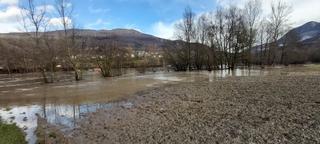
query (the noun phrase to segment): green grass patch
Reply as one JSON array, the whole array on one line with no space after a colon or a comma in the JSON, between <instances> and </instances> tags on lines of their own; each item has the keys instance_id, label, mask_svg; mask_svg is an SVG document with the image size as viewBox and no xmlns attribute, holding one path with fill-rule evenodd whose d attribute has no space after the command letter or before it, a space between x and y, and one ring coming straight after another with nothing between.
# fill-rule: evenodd
<instances>
[{"instance_id":1,"label":"green grass patch","mask_svg":"<svg viewBox=\"0 0 320 144\"><path fill-rule=\"evenodd\" d=\"M25 139L25 135L21 129L19 128L14 124L6 124L0 121L0 144L25 144L27 143Z\"/></svg>"}]
</instances>

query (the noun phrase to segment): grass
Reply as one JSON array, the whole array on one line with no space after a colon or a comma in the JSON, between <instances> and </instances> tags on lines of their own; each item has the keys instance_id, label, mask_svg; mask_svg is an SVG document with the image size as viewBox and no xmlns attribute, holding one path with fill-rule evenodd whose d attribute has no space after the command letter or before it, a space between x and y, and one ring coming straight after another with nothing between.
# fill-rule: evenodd
<instances>
[{"instance_id":1,"label":"grass","mask_svg":"<svg viewBox=\"0 0 320 144\"><path fill-rule=\"evenodd\" d=\"M23 131L14 124L6 124L0 121L0 144L25 144L27 143L25 139L25 135L24 135Z\"/></svg>"}]
</instances>

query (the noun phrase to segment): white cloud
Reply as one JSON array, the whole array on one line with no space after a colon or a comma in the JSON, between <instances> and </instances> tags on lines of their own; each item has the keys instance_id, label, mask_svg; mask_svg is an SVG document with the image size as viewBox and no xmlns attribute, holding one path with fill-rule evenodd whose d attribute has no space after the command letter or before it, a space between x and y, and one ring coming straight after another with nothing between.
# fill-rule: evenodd
<instances>
[{"instance_id":1,"label":"white cloud","mask_svg":"<svg viewBox=\"0 0 320 144\"><path fill-rule=\"evenodd\" d=\"M53 18L49 19L48 24L49 22L49 26L58 27L62 27L63 24L62 23L63 18L61 17L59 18ZM72 20L70 18L66 17L65 19L68 25L71 25L72 24Z\"/></svg>"},{"instance_id":2,"label":"white cloud","mask_svg":"<svg viewBox=\"0 0 320 144\"><path fill-rule=\"evenodd\" d=\"M291 2L293 9L292 16L291 14L291 19L293 23L293 25L298 26L310 21L316 21L320 22L320 14L319 10L320 4L320 0L309 0L305 1L299 0L290 0L293 2Z\"/></svg>"},{"instance_id":3,"label":"white cloud","mask_svg":"<svg viewBox=\"0 0 320 144\"><path fill-rule=\"evenodd\" d=\"M17 32L22 31L18 29L21 25L18 20L21 18L21 9L16 6L11 5L1 10L0 11L0 33Z\"/></svg>"},{"instance_id":4,"label":"white cloud","mask_svg":"<svg viewBox=\"0 0 320 144\"><path fill-rule=\"evenodd\" d=\"M138 27L134 24L127 24L123 27L126 29L132 29L137 31L142 32L141 29L137 28Z\"/></svg>"},{"instance_id":5,"label":"white cloud","mask_svg":"<svg viewBox=\"0 0 320 144\"><path fill-rule=\"evenodd\" d=\"M168 39L174 39L175 23L177 22L169 23L165 23L161 21L157 22L152 26L152 31L153 35L154 35L161 38Z\"/></svg>"},{"instance_id":6,"label":"white cloud","mask_svg":"<svg viewBox=\"0 0 320 144\"><path fill-rule=\"evenodd\" d=\"M19 2L19 0L0 0L0 4L5 5L17 5Z\"/></svg>"},{"instance_id":7,"label":"white cloud","mask_svg":"<svg viewBox=\"0 0 320 144\"><path fill-rule=\"evenodd\" d=\"M286 2L291 6L292 10L292 12L290 16L290 23L292 27L296 27L306 23L310 21L316 21L320 22L320 14L316 6L320 6L320 0L307 0L303 1L299 0L283 0ZM159 37L169 39L174 39L175 23L176 23L180 20L177 20L171 23L165 23L161 21L157 22L152 25L152 34ZM245 4L248 0L216 0L217 4L221 6L222 7L237 6L241 8L243 8ZM261 0L262 5L261 3L264 18L265 17L271 12L271 6L272 2L276 2L280 0ZM201 15L201 13L199 13L195 16L197 17ZM204 12L202 13L206 13L208 12Z\"/></svg>"},{"instance_id":8,"label":"white cloud","mask_svg":"<svg viewBox=\"0 0 320 144\"><path fill-rule=\"evenodd\" d=\"M20 8L19 8L15 6L10 6L5 9L3 10L0 10L0 21L1 23L5 23L9 22L16 21L19 16L20 16L20 12L21 12Z\"/></svg>"},{"instance_id":9,"label":"white cloud","mask_svg":"<svg viewBox=\"0 0 320 144\"><path fill-rule=\"evenodd\" d=\"M19 24L9 23L0 23L0 33L4 33L15 32L22 32L23 30L18 28L21 26Z\"/></svg>"},{"instance_id":10,"label":"white cloud","mask_svg":"<svg viewBox=\"0 0 320 144\"><path fill-rule=\"evenodd\" d=\"M283 1L290 5L292 9L292 12L290 16L290 22L294 28L295 27L301 25L310 21L316 21L320 22L320 14L318 9L320 5L320 0L281 0ZM216 0L218 4L223 7L226 7L230 5L234 5L238 6L243 7L248 0L236 0L238 1L232 0ZM271 12L271 6L272 2L277 2L280 0L261 0L262 4L262 8L264 16L265 16Z\"/></svg>"},{"instance_id":11,"label":"white cloud","mask_svg":"<svg viewBox=\"0 0 320 144\"><path fill-rule=\"evenodd\" d=\"M21 32L26 30L23 27L22 17L23 13L24 13L22 9L17 6L19 5L14 5L18 3L19 2L14 0L12 1L6 1L2 0L1 2L0 0L0 4L6 4L8 5L3 5L0 10L0 33L17 32ZM50 5L42 5L35 8L39 11L44 9L47 11L48 15L49 16L53 14L55 10L54 6ZM56 22L58 22L57 18L46 17L49 23L49 26L53 27L57 27L58 23ZM29 23L26 19L26 25L28 28L32 28L30 22Z\"/></svg>"},{"instance_id":12,"label":"white cloud","mask_svg":"<svg viewBox=\"0 0 320 144\"><path fill-rule=\"evenodd\" d=\"M161 38L175 40L177 39L177 35L175 34L176 30L176 24L183 22L183 21L181 18L170 23L167 23L160 21L157 22L152 25L152 33L153 35ZM203 15L210 16L208 15L212 12L200 12L195 15L195 19L197 19L201 17Z\"/></svg>"},{"instance_id":13,"label":"white cloud","mask_svg":"<svg viewBox=\"0 0 320 144\"><path fill-rule=\"evenodd\" d=\"M285 2L290 6L292 11L291 12L289 20L293 27L296 27L304 24L310 21L316 21L320 22L320 14L318 11L318 6L320 6L320 0L303 0L305 1L299 0L282 0ZM270 13L271 11L271 6L272 0L263 0L262 4L262 8L264 12L264 14ZM280 0L278 0L273 0L273 2L276 2Z\"/></svg>"},{"instance_id":14,"label":"white cloud","mask_svg":"<svg viewBox=\"0 0 320 144\"><path fill-rule=\"evenodd\" d=\"M106 21L102 19L97 19L95 22L87 24L85 27L85 28L90 29L106 29L107 26L111 24L111 23Z\"/></svg>"},{"instance_id":15,"label":"white cloud","mask_svg":"<svg viewBox=\"0 0 320 144\"><path fill-rule=\"evenodd\" d=\"M52 5L43 5L39 6L35 9L38 11L45 11L47 13L53 13L55 11L55 7Z\"/></svg>"}]
</instances>

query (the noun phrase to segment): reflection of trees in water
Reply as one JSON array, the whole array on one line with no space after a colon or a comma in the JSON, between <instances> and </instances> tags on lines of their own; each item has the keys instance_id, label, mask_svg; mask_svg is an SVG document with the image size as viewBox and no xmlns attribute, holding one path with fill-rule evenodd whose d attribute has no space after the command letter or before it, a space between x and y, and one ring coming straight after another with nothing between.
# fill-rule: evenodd
<instances>
[{"instance_id":1,"label":"reflection of trees in water","mask_svg":"<svg viewBox=\"0 0 320 144\"><path fill-rule=\"evenodd\" d=\"M84 117L84 115L88 113L97 111L99 109L106 109L111 108L113 104L78 104L74 101L71 105L68 105L60 104L55 101L54 103L50 104L46 104L46 102L43 103L41 116L46 119L48 123L56 125L60 125L67 128L72 128L76 126L76 121Z\"/></svg>"}]
</instances>

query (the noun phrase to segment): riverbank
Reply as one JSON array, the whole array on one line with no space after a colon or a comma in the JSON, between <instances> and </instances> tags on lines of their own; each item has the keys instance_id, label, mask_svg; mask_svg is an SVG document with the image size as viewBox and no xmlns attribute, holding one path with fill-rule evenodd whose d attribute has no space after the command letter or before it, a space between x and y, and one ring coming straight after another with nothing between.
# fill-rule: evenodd
<instances>
[{"instance_id":1,"label":"riverbank","mask_svg":"<svg viewBox=\"0 0 320 144\"><path fill-rule=\"evenodd\" d=\"M121 106L106 110L102 110L88 114L86 118L79 122L78 127L71 131L63 133L68 142L80 144L89 143L320 143L320 75L299 75L287 76L278 75L274 76L246 77L230 77L222 79L215 79L211 82L187 82L169 85L138 93L134 98L128 100L135 105L132 107Z\"/></svg>"}]
</instances>

